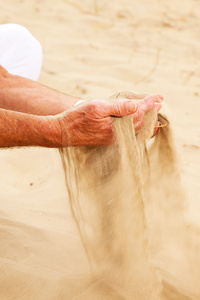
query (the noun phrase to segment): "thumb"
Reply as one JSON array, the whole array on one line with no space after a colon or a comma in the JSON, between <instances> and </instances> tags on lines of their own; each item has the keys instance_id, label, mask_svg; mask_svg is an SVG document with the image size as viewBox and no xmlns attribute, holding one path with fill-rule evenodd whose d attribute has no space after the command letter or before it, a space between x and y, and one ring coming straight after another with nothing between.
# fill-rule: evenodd
<instances>
[{"instance_id":1,"label":"thumb","mask_svg":"<svg viewBox=\"0 0 200 300\"><path fill-rule=\"evenodd\" d=\"M121 100L114 103L110 103L106 111L107 114L111 116L120 117L127 116L134 113L137 109L137 103L134 101Z\"/></svg>"}]
</instances>

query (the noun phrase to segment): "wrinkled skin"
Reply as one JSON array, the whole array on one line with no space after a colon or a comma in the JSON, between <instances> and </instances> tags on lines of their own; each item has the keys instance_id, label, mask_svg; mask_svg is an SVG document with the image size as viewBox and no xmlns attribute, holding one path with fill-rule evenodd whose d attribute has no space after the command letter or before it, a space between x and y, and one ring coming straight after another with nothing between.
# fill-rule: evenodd
<instances>
[{"instance_id":1,"label":"wrinkled skin","mask_svg":"<svg viewBox=\"0 0 200 300\"><path fill-rule=\"evenodd\" d=\"M154 107L157 112L160 110L163 97L159 95L151 95L146 97L141 101L139 102L129 99L120 100L114 103L100 100L96 100L82 104L82 105L73 107L70 111L66 111L58 116L55 120L57 121L57 126L59 126L61 131L60 143L62 147L69 146L79 146L83 145L94 146L107 146L111 145L115 142L112 124L112 117L121 117L133 114L133 121L136 134L140 129L143 123L144 114ZM156 134L157 130L153 133Z\"/></svg>"}]
</instances>

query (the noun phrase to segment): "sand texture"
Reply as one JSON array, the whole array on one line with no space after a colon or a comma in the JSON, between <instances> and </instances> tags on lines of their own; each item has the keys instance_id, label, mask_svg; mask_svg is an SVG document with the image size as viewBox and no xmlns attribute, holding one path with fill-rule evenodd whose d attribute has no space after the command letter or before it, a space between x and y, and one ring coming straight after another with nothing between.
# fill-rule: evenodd
<instances>
[{"instance_id":1,"label":"sand texture","mask_svg":"<svg viewBox=\"0 0 200 300\"><path fill-rule=\"evenodd\" d=\"M200 85L199 81L200 69L200 4L198 0L172 1L162 0L142 1L68 0L31 0L27 1L7 0L0 3L0 23L18 23L27 27L39 40L43 46L44 56L43 67L39 81L53 88L84 99L107 99L110 95L125 90L133 90L138 93L159 93L164 96L167 106L166 113L170 120L170 126L163 129L163 135L159 135L149 153L152 174L143 169L145 191L143 213L136 216L141 222L140 227L143 234L139 235L132 229L141 251L137 261L138 271L144 263L146 269L144 278L138 279L137 287L143 280L154 288L145 296L148 286L141 293L134 297L127 290L127 296L121 293L122 282L118 283L117 268L114 276L110 278L109 271L105 274L106 282L97 276L91 278L91 266L88 262L88 253L82 241L80 230L73 216L67 183L59 150L38 148L20 149L6 149L0 151L0 241L0 300L68 300L129 299L142 300L158 298L171 300L200 299L200 198L199 193L200 171ZM92 259L98 262L108 249L106 243L99 255L92 249ZM119 260L119 249L114 245L110 252L114 254L112 264ZM143 142L132 140L130 142L143 153ZM125 234L121 242L134 248L129 238ZM131 217L123 226L122 232L130 230ZM135 265L128 265L126 276L130 276ZM68 179L74 190L76 183L68 173ZM112 226L118 231L117 220L112 220ZM167 158L175 164L167 164L166 153L172 153ZM109 265L110 255L103 260ZM123 209L124 215L129 206L124 205ZM126 246L126 258L131 256ZM106 240L113 236L109 230ZM91 222L96 224L95 220L91 216ZM82 210L87 212L87 204ZM183 188L179 186L181 179ZM151 280L147 280L150 273Z\"/></svg>"}]
</instances>

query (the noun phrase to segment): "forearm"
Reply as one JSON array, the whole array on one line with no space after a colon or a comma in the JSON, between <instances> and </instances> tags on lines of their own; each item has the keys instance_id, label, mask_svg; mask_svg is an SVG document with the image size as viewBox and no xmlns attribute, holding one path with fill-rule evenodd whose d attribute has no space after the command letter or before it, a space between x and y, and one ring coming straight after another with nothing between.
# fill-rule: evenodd
<instances>
[{"instance_id":1,"label":"forearm","mask_svg":"<svg viewBox=\"0 0 200 300\"><path fill-rule=\"evenodd\" d=\"M55 115L66 110L74 105L79 99L53 90L36 82L30 80L25 78L9 74L5 69L0 66L0 108L22 112L31 114L36 115Z\"/></svg>"},{"instance_id":2,"label":"forearm","mask_svg":"<svg viewBox=\"0 0 200 300\"><path fill-rule=\"evenodd\" d=\"M55 147L60 147L61 133L59 125L54 120L54 118L50 118L42 116L38 116L2 109L0 109L0 147L29 146Z\"/></svg>"}]
</instances>

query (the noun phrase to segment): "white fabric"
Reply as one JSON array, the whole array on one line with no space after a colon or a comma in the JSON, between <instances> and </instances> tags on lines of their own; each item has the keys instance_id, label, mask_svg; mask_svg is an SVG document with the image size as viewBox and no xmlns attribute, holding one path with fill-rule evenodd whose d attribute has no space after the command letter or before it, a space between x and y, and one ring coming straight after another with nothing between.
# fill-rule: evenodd
<instances>
[{"instance_id":1,"label":"white fabric","mask_svg":"<svg viewBox=\"0 0 200 300\"><path fill-rule=\"evenodd\" d=\"M0 63L9 73L31 79L36 81L39 76L42 64L42 48L40 44L25 27L17 24L4 24L0 26Z\"/></svg>"}]
</instances>

